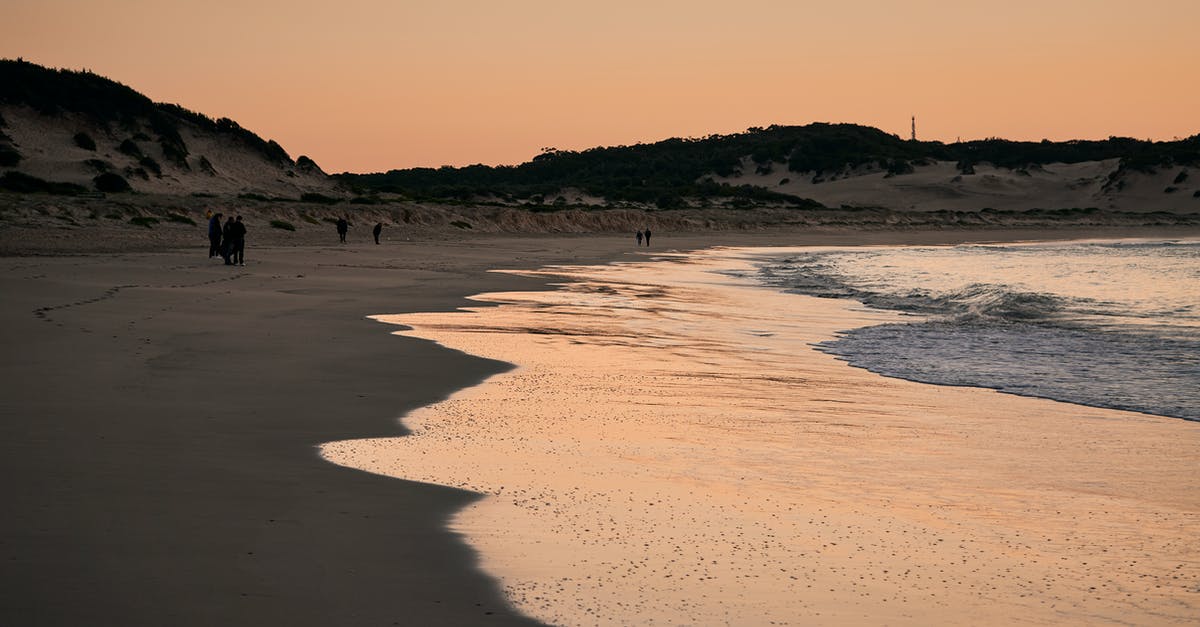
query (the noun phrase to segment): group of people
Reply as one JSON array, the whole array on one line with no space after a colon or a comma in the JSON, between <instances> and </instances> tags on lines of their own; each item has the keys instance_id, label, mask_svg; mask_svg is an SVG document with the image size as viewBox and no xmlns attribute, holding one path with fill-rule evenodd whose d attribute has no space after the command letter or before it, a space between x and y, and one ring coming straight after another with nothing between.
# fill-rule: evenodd
<instances>
[{"instance_id":1,"label":"group of people","mask_svg":"<svg viewBox=\"0 0 1200 627\"><path fill-rule=\"evenodd\" d=\"M638 246L641 246L644 240L646 247L650 246L651 231L648 227L643 231L641 230L637 231L636 236Z\"/></svg>"},{"instance_id":2,"label":"group of people","mask_svg":"<svg viewBox=\"0 0 1200 627\"><path fill-rule=\"evenodd\" d=\"M336 228L339 238L339 243L346 243L346 237L350 224L345 217L340 217L336 222ZM372 231L374 238L375 244L380 244L380 239L383 227L383 223L376 223Z\"/></svg>"},{"instance_id":3,"label":"group of people","mask_svg":"<svg viewBox=\"0 0 1200 627\"><path fill-rule=\"evenodd\" d=\"M209 218L208 233L210 242L209 259L219 255L223 258L225 265L237 265L244 266L244 258L245 238L247 230L240 216L230 217L222 224L223 213L216 213Z\"/></svg>"}]
</instances>

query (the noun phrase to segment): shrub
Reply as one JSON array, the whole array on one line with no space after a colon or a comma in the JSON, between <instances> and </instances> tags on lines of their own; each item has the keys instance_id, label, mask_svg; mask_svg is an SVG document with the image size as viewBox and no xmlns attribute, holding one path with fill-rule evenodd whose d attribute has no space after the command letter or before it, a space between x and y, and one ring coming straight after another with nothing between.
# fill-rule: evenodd
<instances>
[{"instance_id":1,"label":"shrub","mask_svg":"<svg viewBox=\"0 0 1200 627\"><path fill-rule=\"evenodd\" d=\"M0 148L0 167L14 167L18 165L21 159L21 155L15 150L11 148Z\"/></svg>"},{"instance_id":2,"label":"shrub","mask_svg":"<svg viewBox=\"0 0 1200 627\"><path fill-rule=\"evenodd\" d=\"M84 187L73 183L49 181L11 170L0 177L0 188L17 193L45 193L61 195L73 195L87 191Z\"/></svg>"},{"instance_id":3,"label":"shrub","mask_svg":"<svg viewBox=\"0 0 1200 627\"><path fill-rule=\"evenodd\" d=\"M81 148L86 150L95 151L96 147L95 141L86 133L81 131L76 133L73 138L76 145Z\"/></svg>"},{"instance_id":4,"label":"shrub","mask_svg":"<svg viewBox=\"0 0 1200 627\"><path fill-rule=\"evenodd\" d=\"M316 225L320 225L322 222L313 217L307 214L301 214L301 218L305 221L311 224Z\"/></svg>"},{"instance_id":5,"label":"shrub","mask_svg":"<svg viewBox=\"0 0 1200 627\"><path fill-rule=\"evenodd\" d=\"M887 166L887 174L884 176L894 176L914 173L914 167L908 161L900 159L894 159L889 162Z\"/></svg>"},{"instance_id":6,"label":"shrub","mask_svg":"<svg viewBox=\"0 0 1200 627\"><path fill-rule=\"evenodd\" d=\"M308 173L317 172L321 172L321 170L317 164L310 158L304 155L300 155L296 161L296 166L302 171Z\"/></svg>"},{"instance_id":7,"label":"shrub","mask_svg":"<svg viewBox=\"0 0 1200 627\"><path fill-rule=\"evenodd\" d=\"M169 162L184 170L191 170L187 162L188 151L181 138L174 138L160 137L160 145L164 158Z\"/></svg>"},{"instance_id":8,"label":"shrub","mask_svg":"<svg viewBox=\"0 0 1200 627\"><path fill-rule=\"evenodd\" d=\"M211 163L205 156L201 156L199 160L199 167L201 171L211 176L217 175L215 169Z\"/></svg>"},{"instance_id":9,"label":"shrub","mask_svg":"<svg viewBox=\"0 0 1200 627\"><path fill-rule=\"evenodd\" d=\"M339 199L326 196L322 194L310 192L302 193L299 199L303 202L326 204L335 204L339 202Z\"/></svg>"},{"instance_id":10,"label":"shrub","mask_svg":"<svg viewBox=\"0 0 1200 627\"><path fill-rule=\"evenodd\" d=\"M162 174L160 165L152 158L148 156L144 156L139 160L139 164L146 170L153 173L157 177L161 178Z\"/></svg>"},{"instance_id":11,"label":"shrub","mask_svg":"<svg viewBox=\"0 0 1200 627\"><path fill-rule=\"evenodd\" d=\"M100 159L89 159L82 162L87 166L94 170L97 173L102 173L110 171L113 167L111 163Z\"/></svg>"},{"instance_id":12,"label":"shrub","mask_svg":"<svg viewBox=\"0 0 1200 627\"><path fill-rule=\"evenodd\" d=\"M238 195L238 198L248 200L258 201L262 202L266 202L270 200L269 198L261 194L256 193L252 192L246 192Z\"/></svg>"},{"instance_id":13,"label":"shrub","mask_svg":"<svg viewBox=\"0 0 1200 627\"><path fill-rule=\"evenodd\" d=\"M129 219L130 223L138 226L142 226L146 228L152 228L155 223L156 225L159 221L157 218L148 216L136 216Z\"/></svg>"},{"instance_id":14,"label":"shrub","mask_svg":"<svg viewBox=\"0 0 1200 627\"><path fill-rule=\"evenodd\" d=\"M1188 178L1188 174L1187 170L1181 170L1174 180L1173 179L1173 184L1177 185L1184 182Z\"/></svg>"},{"instance_id":15,"label":"shrub","mask_svg":"<svg viewBox=\"0 0 1200 627\"><path fill-rule=\"evenodd\" d=\"M288 222L283 220L274 219L270 221L270 226L273 228L289 231L296 231L295 226Z\"/></svg>"},{"instance_id":16,"label":"shrub","mask_svg":"<svg viewBox=\"0 0 1200 627\"><path fill-rule=\"evenodd\" d=\"M197 225L194 220L187 216L175 213L171 213L166 216L167 220L171 222L186 224L193 226Z\"/></svg>"},{"instance_id":17,"label":"shrub","mask_svg":"<svg viewBox=\"0 0 1200 627\"><path fill-rule=\"evenodd\" d=\"M471 229L473 228L471 224L467 222L459 220L450 222L451 225L461 229Z\"/></svg>"},{"instance_id":18,"label":"shrub","mask_svg":"<svg viewBox=\"0 0 1200 627\"><path fill-rule=\"evenodd\" d=\"M676 195L668 193L660 195L655 201L656 206L661 209L675 209L683 207L685 204L682 198Z\"/></svg>"},{"instance_id":19,"label":"shrub","mask_svg":"<svg viewBox=\"0 0 1200 627\"><path fill-rule=\"evenodd\" d=\"M128 192L132 189L128 182L118 174L109 172L101 174L93 178L93 182L97 190L104 192Z\"/></svg>"},{"instance_id":20,"label":"shrub","mask_svg":"<svg viewBox=\"0 0 1200 627\"><path fill-rule=\"evenodd\" d=\"M143 154L139 146L135 142L130 139L126 139L119 145L118 150L122 153L135 158L141 158Z\"/></svg>"}]
</instances>

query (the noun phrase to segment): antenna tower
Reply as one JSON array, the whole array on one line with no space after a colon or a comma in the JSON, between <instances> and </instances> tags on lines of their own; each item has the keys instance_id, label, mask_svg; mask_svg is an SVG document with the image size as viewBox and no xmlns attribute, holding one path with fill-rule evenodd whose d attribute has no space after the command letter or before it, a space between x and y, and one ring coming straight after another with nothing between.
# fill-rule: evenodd
<instances>
[{"instance_id":1,"label":"antenna tower","mask_svg":"<svg viewBox=\"0 0 1200 627\"><path fill-rule=\"evenodd\" d=\"M911 135L911 139L912 141L916 141L915 121L915 116L912 117Z\"/></svg>"}]
</instances>

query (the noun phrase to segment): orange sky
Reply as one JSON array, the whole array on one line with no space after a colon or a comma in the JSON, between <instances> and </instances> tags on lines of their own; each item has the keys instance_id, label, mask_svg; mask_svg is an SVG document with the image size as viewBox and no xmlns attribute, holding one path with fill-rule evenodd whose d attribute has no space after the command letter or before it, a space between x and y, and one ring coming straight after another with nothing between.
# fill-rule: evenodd
<instances>
[{"instance_id":1,"label":"orange sky","mask_svg":"<svg viewBox=\"0 0 1200 627\"><path fill-rule=\"evenodd\" d=\"M520 163L547 146L570 149L741 131L748 127L821 121L862 123L907 137L911 113L917 116L919 138L948 140L995 136L1017 139L1101 138L1113 135L1168 139L1200 133L1200 0L1062 0L983 2L971 0L739 1L401 0L204 0L1 0L0 5L0 56L73 69L85 68L133 87L157 101L173 102L215 117L229 117L261 135L278 141L294 156L308 154L329 172L361 172L413 166Z\"/></svg>"}]
</instances>

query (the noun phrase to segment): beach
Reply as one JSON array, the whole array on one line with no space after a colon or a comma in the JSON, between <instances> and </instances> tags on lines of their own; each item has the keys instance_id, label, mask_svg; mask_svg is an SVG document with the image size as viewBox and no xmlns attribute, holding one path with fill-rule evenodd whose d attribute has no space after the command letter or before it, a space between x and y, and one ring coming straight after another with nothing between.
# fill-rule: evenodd
<instances>
[{"instance_id":1,"label":"beach","mask_svg":"<svg viewBox=\"0 0 1200 627\"><path fill-rule=\"evenodd\" d=\"M535 612L545 597L567 596L531 575L528 586L496 579L504 552L477 546L500 475L485 467L450 486L426 483L442 465L462 461L462 449L430 449L417 482L379 475L398 462L384 452L347 469L321 458L322 445L399 437L445 407L474 408L442 436L498 452L483 439L517 435L503 420L523 399L488 396L517 383L539 393L538 364L515 359L525 338L561 343L570 333L506 332L506 296L466 299L479 294L548 294L562 272L537 273L546 266L650 260L627 236L476 236L364 245L249 246L246 268L228 268L205 258L201 234L194 249L100 254L81 241L74 253L55 243L56 257L4 256L3 361L2 481L11 501L3 521L4 589L0 621L6 624L529 624L574 615ZM781 521L810 530L807 544L788 544L817 570L794 581L825 587L795 619L820 615L831 622L964 620L997 604L1033 622L1112 620L1141 616L1148 622L1186 622L1195 615L1194 591L1160 579L1127 581L1171 567L1194 588L1197 511L1188 471L1195 468L1195 426L1168 419L884 379L812 351L801 377L823 409L814 427L811 491L764 506L748 506L715 465L691 470L696 492L716 498L709 515L753 521L749 542L780 542L766 535ZM937 243L1082 237L1105 232L944 231L657 234L650 255L719 245ZM582 446L579 454L649 475L645 482L598 480L612 499L667 500L647 524L668 525L664 538L718 525L668 515L680 511L653 475L678 473L627 448L608 458ZM564 363L635 376L660 357L662 337L646 336L628 346L578 346L595 362L544 353L560 402L587 403L613 395L573 396ZM436 315L465 306L474 326L491 327L504 341L465 330L393 335L394 325L367 316ZM708 607L738 607L734 599L660 603L661 622L723 622ZM874 313L830 309L797 337L797 348ZM946 582L927 580L896 597L897 570L912 557L951 573ZM887 418L884 429L843 407L868 385ZM969 467L987 452L1012 475L938 473L937 468ZM666 564L634 565L619 580L659 586ZM731 553L693 579L755 573ZM529 528L607 522L558 518L526 507ZM1044 494L1007 488L1033 475L1050 495L1072 494L1051 512ZM628 529L582 526L596 552ZM981 597L968 587L997 568L1012 575ZM709 403L711 433L679 447L699 447L720 436L720 403ZM665 377L629 398L629 403L648 404L673 382ZM1034 514L998 525L988 512L997 502L1001 513L1028 508ZM492 534L514 553L539 554L508 536ZM1120 550L1092 562L1100 537ZM1105 509L1116 496L1120 516L1085 516ZM547 431L550 449L577 440ZM881 581L854 583L861 564ZM901 513L865 524L884 505ZM1137 482L1103 479L1124 468ZM1040 584L1061 598L1050 610ZM578 547L543 555L551 563ZM606 603L628 600L619 586ZM770 459L763 459L762 482L770 480ZM760 600L773 589L747 587ZM905 501L915 482L927 488ZM956 415L949 426L930 417ZM733 546L709 537L718 551Z\"/></svg>"},{"instance_id":2,"label":"beach","mask_svg":"<svg viewBox=\"0 0 1200 627\"><path fill-rule=\"evenodd\" d=\"M490 358L513 361L519 367L405 418L414 431L409 437L338 442L323 446L323 455L343 465L488 494L453 520L522 611L553 624L963 624L986 614L990 622L1044 624L1189 624L1197 612L1199 486L1191 472L1200 460L1200 430L1194 422L1009 395L979 388L935 386L890 379L847 366L812 348L844 329L904 321L901 314L758 288L741 279L764 250L722 249L644 263L550 268L543 273L561 281L555 292L490 293L475 298L496 308L380 317L412 329L399 332Z\"/></svg>"}]
</instances>

